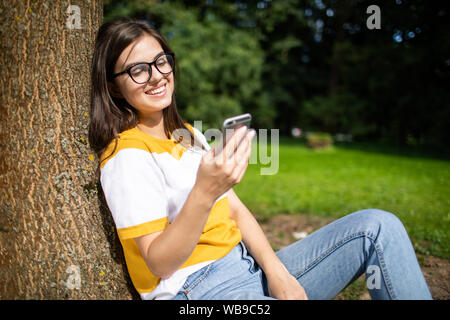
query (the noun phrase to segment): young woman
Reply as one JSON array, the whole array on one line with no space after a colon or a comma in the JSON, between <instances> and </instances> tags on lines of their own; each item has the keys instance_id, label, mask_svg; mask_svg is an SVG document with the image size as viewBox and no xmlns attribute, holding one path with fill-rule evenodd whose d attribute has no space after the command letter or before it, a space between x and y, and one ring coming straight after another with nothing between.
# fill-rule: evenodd
<instances>
[{"instance_id":1,"label":"young woman","mask_svg":"<svg viewBox=\"0 0 450 320\"><path fill-rule=\"evenodd\" d=\"M367 273L370 295L375 299L430 299L431 296L416 259L414 250L402 224L393 214L377 209L362 210L344 217L324 227L305 238L275 253L272 249L254 217L231 188L241 181L247 167L254 130L238 129L220 153L209 146L202 133L183 121L177 111L174 94L175 84L175 56L162 36L146 23L127 19L118 19L101 26L97 36L92 64L91 121L89 131L90 144L100 158L100 179L105 198L115 222L133 284L143 299L331 299L362 274ZM184 130L185 134L177 135L178 130Z\"/></svg>"}]
</instances>

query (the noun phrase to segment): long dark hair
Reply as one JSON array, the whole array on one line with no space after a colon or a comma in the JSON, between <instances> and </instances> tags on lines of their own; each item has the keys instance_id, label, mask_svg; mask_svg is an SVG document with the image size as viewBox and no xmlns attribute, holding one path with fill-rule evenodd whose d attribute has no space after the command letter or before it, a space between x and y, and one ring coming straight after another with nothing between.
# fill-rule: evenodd
<instances>
[{"instance_id":1,"label":"long dark hair","mask_svg":"<svg viewBox=\"0 0 450 320\"><path fill-rule=\"evenodd\" d=\"M90 146L96 153L99 159L104 160L111 155L102 156L106 148L114 139L118 138L118 134L137 125L138 121L137 111L124 99L111 96L106 82L112 82L115 63L124 49L133 42L145 34L152 36L158 41L165 52L172 52L167 42L157 30L145 22L128 18L119 18L101 25L97 34L91 68L91 99L89 133L89 140ZM172 103L163 110L164 131L167 136L177 129L185 129L190 135L190 143L191 147L199 142L186 126L185 122L179 114L177 110L174 93L172 95ZM174 76L177 69L176 57L175 61Z\"/></svg>"}]
</instances>

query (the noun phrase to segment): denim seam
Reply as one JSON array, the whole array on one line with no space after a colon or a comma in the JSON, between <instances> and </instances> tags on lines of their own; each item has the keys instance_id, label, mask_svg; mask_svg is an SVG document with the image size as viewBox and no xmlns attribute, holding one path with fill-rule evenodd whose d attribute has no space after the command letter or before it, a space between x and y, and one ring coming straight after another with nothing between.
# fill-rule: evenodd
<instances>
[{"instance_id":1,"label":"denim seam","mask_svg":"<svg viewBox=\"0 0 450 320\"><path fill-rule=\"evenodd\" d=\"M373 241L373 242L378 259L380 265L383 278L389 295L390 295L391 299L396 299L396 295L393 288L389 277L388 274L382 251L379 244L374 240L369 237L368 236L369 239Z\"/></svg>"},{"instance_id":2,"label":"denim seam","mask_svg":"<svg viewBox=\"0 0 450 320\"><path fill-rule=\"evenodd\" d=\"M185 293L185 295L189 300L188 294L191 291L208 275L213 263L210 263L207 267L205 271L201 274L201 276L197 279L191 284L190 284L186 282L184 286L183 287L188 293Z\"/></svg>"},{"instance_id":3,"label":"denim seam","mask_svg":"<svg viewBox=\"0 0 450 320\"><path fill-rule=\"evenodd\" d=\"M238 244L240 244L242 249L241 255L242 259L248 263L249 265L249 270L250 274L252 274L256 273L257 269L257 268L255 265L256 262L253 257L249 254L247 249L244 243L243 244L242 241Z\"/></svg>"},{"instance_id":4,"label":"denim seam","mask_svg":"<svg viewBox=\"0 0 450 320\"><path fill-rule=\"evenodd\" d=\"M365 236L370 240L371 240L374 246L381 269L381 271L387 291L391 299L396 299L396 295L393 288L386 266L384 258L383 251L380 244L377 243L378 237L380 233L380 229L379 231L376 236L375 236L370 233L369 233Z\"/></svg>"},{"instance_id":5,"label":"denim seam","mask_svg":"<svg viewBox=\"0 0 450 320\"><path fill-rule=\"evenodd\" d=\"M387 290L391 298L395 299L395 295L393 291L392 285L388 276L384 259L381 248L379 246L376 242L377 237L369 232L361 231L350 235L342 239L326 250L316 259L300 272L297 273L293 276L298 279L322 261L328 256L342 246L350 241L360 237L366 237L372 241L374 245L375 249L381 268L382 273L386 284Z\"/></svg>"}]
</instances>

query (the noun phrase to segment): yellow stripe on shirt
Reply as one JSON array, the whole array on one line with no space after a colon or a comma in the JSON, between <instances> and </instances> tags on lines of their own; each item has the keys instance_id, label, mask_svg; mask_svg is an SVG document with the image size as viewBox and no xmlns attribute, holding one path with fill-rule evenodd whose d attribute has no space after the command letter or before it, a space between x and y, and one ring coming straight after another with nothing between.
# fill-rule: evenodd
<instances>
[{"instance_id":1,"label":"yellow stripe on shirt","mask_svg":"<svg viewBox=\"0 0 450 320\"><path fill-rule=\"evenodd\" d=\"M168 217L161 218L137 225L125 228L117 229L117 232L120 239L124 239L135 238L148 234L164 230L169 224Z\"/></svg>"}]
</instances>

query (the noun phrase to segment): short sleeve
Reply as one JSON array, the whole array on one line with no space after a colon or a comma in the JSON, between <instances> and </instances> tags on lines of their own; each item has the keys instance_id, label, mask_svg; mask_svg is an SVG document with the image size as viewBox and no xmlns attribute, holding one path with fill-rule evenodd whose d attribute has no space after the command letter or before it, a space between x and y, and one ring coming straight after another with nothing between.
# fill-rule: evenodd
<instances>
[{"instance_id":1,"label":"short sleeve","mask_svg":"<svg viewBox=\"0 0 450 320\"><path fill-rule=\"evenodd\" d=\"M207 151L209 151L211 148L207 141L205 136L202 134L200 130L194 127L192 127L196 136L204 146Z\"/></svg>"},{"instance_id":2,"label":"short sleeve","mask_svg":"<svg viewBox=\"0 0 450 320\"><path fill-rule=\"evenodd\" d=\"M168 226L168 201L165 189L164 177L162 172L156 163L152 155L148 151L135 148L127 148L119 151L111 158L107 162L101 169L101 173L100 180L107 204L112 214L117 230L120 239L126 239L133 238L163 230Z\"/></svg>"}]
</instances>

